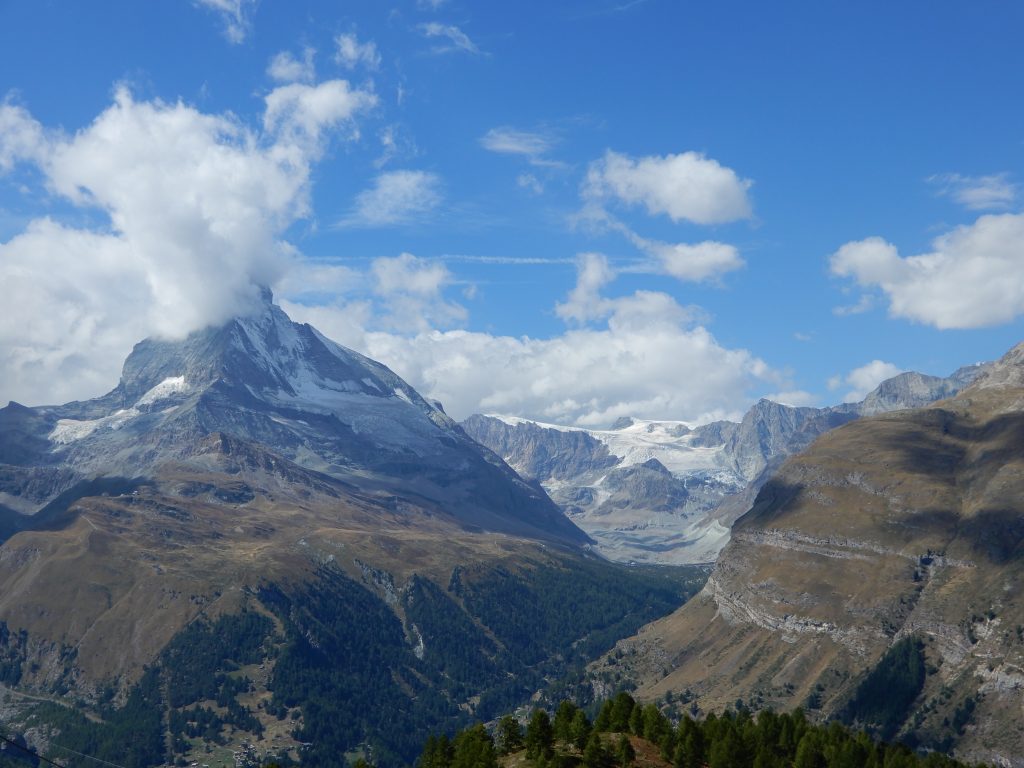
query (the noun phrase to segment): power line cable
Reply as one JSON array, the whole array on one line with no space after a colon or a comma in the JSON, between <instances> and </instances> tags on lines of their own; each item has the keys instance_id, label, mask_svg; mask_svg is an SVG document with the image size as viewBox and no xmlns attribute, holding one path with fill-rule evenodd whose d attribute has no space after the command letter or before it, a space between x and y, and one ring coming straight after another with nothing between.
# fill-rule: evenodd
<instances>
[{"instance_id":1,"label":"power line cable","mask_svg":"<svg viewBox=\"0 0 1024 768\"><path fill-rule=\"evenodd\" d=\"M82 753L67 747L51 742L50 741L50 746L60 749L86 759L114 768L125 768L124 766Z\"/></svg>"},{"instance_id":2,"label":"power line cable","mask_svg":"<svg viewBox=\"0 0 1024 768\"><path fill-rule=\"evenodd\" d=\"M69 768L44 756L28 747L21 745L4 735L0 734L0 740L7 743L21 751L33 756L42 761L58 768ZM89 760L114 768L125 768L124 766L82 753L72 749L50 741L50 746Z\"/></svg>"},{"instance_id":3,"label":"power line cable","mask_svg":"<svg viewBox=\"0 0 1024 768\"><path fill-rule=\"evenodd\" d=\"M0 740L14 747L19 750L47 763L58 768L68 768L46 757L26 746L23 746L15 741L0 734Z\"/></svg>"}]
</instances>

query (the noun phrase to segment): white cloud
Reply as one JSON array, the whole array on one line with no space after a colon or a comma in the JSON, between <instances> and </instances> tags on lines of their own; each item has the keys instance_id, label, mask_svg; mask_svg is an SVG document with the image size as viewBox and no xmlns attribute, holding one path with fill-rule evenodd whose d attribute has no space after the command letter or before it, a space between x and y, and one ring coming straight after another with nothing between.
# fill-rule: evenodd
<instances>
[{"instance_id":1,"label":"white cloud","mask_svg":"<svg viewBox=\"0 0 1024 768\"><path fill-rule=\"evenodd\" d=\"M396 158L414 156L419 153L415 142L402 127L400 124L392 124L382 128L378 134L381 151L380 156L374 160L374 166L379 169L383 167Z\"/></svg>"},{"instance_id":2,"label":"white cloud","mask_svg":"<svg viewBox=\"0 0 1024 768\"><path fill-rule=\"evenodd\" d=\"M454 285L453 276L437 263L404 254L396 259L377 260L368 271L370 295L320 304L283 300L282 305L295 320L310 322L330 337L387 364L426 396L440 400L451 415L461 419L475 412L513 414L550 422L588 426L608 425L620 416L680 419L699 423L722 418L739 418L751 401L750 389L782 389L781 398L802 404L810 395L788 390L786 379L746 350L724 348L699 321L699 316L664 293L643 291L620 297L606 297L601 292L614 278L614 273L600 254L584 254L577 259L577 285L555 309L564 319L584 324L548 338L510 337L460 329L436 330L436 318L427 324L392 314L396 299L422 303L419 312L444 312L444 290ZM465 318L463 309L461 315L443 318L456 323Z\"/></svg>"},{"instance_id":3,"label":"white cloud","mask_svg":"<svg viewBox=\"0 0 1024 768\"><path fill-rule=\"evenodd\" d=\"M46 152L47 142L41 125L22 107L14 105L5 100L0 106L0 173L9 172L17 162L30 161L38 161Z\"/></svg>"},{"instance_id":4,"label":"white cloud","mask_svg":"<svg viewBox=\"0 0 1024 768\"><path fill-rule=\"evenodd\" d=\"M637 415L702 422L723 418L739 418L750 400L748 390L779 378L766 364L745 350L723 348L706 328L679 321L679 313L658 316L672 300L662 294L637 295L617 306L605 328L578 328L547 339L501 336L463 330L428 331L412 335L360 329L367 318L364 307L305 307L288 303L286 309L293 317L316 324L323 332L387 364L426 396L440 400L451 415L461 419L475 412L513 414L550 422L605 427L620 416Z\"/></svg>"},{"instance_id":5,"label":"white cloud","mask_svg":"<svg viewBox=\"0 0 1024 768\"><path fill-rule=\"evenodd\" d=\"M562 166L559 162L546 159L544 155L550 151L555 144L555 140L550 136L542 133L523 131L508 127L491 128L480 140L481 145L487 150L498 153L518 155L527 158L531 164L541 166Z\"/></svg>"},{"instance_id":6,"label":"white cloud","mask_svg":"<svg viewBox=\"0 0 1024 768\"><path fill-rule=\"evenodd\" d=\"M427 38L440 38L448 42L432 49L436 53L444 53L454 51L462 51L473 54L479 54L483 52L478 47L459 27L452 25L445 25L434 21L419 25L420 32Z\"/></svg>"},{"instance_id":7,"label":"white cloud","mask_svg":"<svg viewBox=\"0 0 1024 768\"><path fill-rule=\"evenodd\" d=\"M704 241L693 244L683 243L668 243L643 237L616 217L599 206L586 205L576 220L600 231L609 230L618 232L649 257L653 263L643 263L630 270L634 272L665 274L687 282L715 281L725 273L744 267L745 263L735 246L715 241Z\"/></svg>"},{"instance_id":8,"label":"white cloud","mask_svg":"<svg viewBox=\"0 0 1024 768\"><path fill-rule=\"evenodd\" d=\"M517 176L516 182L519 187L527 190L536 195L544 194L544 187L540 180L533 174L525 173Z\"/></svg>"},{"instance_id":9,"label":"white cloud","mask_svg":"<svg viewBox=\"0 0 1024 768\"><path fill-rule=\"evenodd\" d=\"M467 318L467 312L462 306L444 300L443 291L452 281L452 275L442 263L418 258L410 253L404 253L395 258L382 258L374 260L371 266L371 272L374 282L374 293L383 300L385 312L378 320L378 325L406 332L423 332L436 327L448 327Z\"/></svg>"},{"instance_id":10,"label":"white cloud","mask_svg":"<svg viewBox=\"0 0 1024 768\"><path fill-rule=\"evenodd\" d=\"M650 215L666 214L673 222L684 220L699 224L715 224L749 218L752 214L747 193L753 182L741 178L732 170L699 153L693 152L663 156L647 156L636 159L609 150L602 159L591 164L583 187L584 197L593 204L613 199L630 206L642 204Z\"/></svg>"},{"instance_id":11,"label":"white cloud","mask_svg":"<svg viewBox=\"0 0 1024 768\"><path fill-rule=\"evenodd\" d=\"M296 59L290 52L284 51L280 52L273 57L267 69L267 74L275 81L285 83L301 82L306 83L312 82L315 78L315 70L314 61L316 50L307 46L303 51L303 60Z\"/></svg>"},{"instance_id":12,"label":"white cloud","mask_svg":"<svg viewBox=\"0 0 1024 768\"><path fill-rule=\"evenodd\" d=\"M842 402L859 402L869 393L884 381L904 372L906 370L891 363L876 359L845 374L831 377L828 381L828 388L833 391L845 385L852 388L843 397Z\"/></svg>"},{"instance_id":13,"label":"white cloud","mask_svg":"<svg viewBox=\"0 0 1024 768\"><path fill-rule=\"evenodd\" d=\"M437 10L445 4L446 4L447 0L416 0L417 7L422 10Z\"/></svg>"},{"instance_id":14,"label":"white cloud","mask_svg":"<svg viewBox=\"0 0 1024 768\"><path fill-rule=\"evenodd\" d=\"M877 237L846 243L830 257L830 265L833 275L852 278L862 287L879 287L889 299L889 315L947 329L978 328L1006 323L1024 313L1024 214L983 215L974 224L959 227L935 239L930 252L902 258L895 246Z\"/></svg>"},{"instance_id":15,"label":"white cloud","mask_svg":"<svg viewBox=\"0 0 1024 768\"><path fill-rule=\"evenodd\" d=\"M774 402L793 407L812 407L817 406L818 402L817 396L803 390L791 390L766 394L764 398Z\"/></svg>"},{"instance_id":16,"label":"white cloud","mask_svg":"<svg viewBox=\"0 0 1024 768\"><path fill-rule=\"evenodd\" d=\"M307 215L311 165L323 151L324 131L353 110L323 109L319 120L307 115L305 128L283 128L302 108L282 111L268 125L272 132L263 135L228 115L205 114L186 104L135 100L127 90L119 89L111 106L73 136L54 136L27 149L20 138L17 156L34 161L43 175L49 192L109 219L94 229L78 229L44 218L32 222L22 233L0 244L0 277L5 311L0 316L0 396L30 403L57 402L99 394L117 382L121 362L136 341L149 334L176 337L248 310L258 296L258 286L275 283L295 257L281 233L295 220ZM5 127L0 128L0 146L13 146ZM20 133L29 117L21 113L17 125ZM45 133L40 127L28 132L37 139ZM347 100L361 100L346 89Z\"/></svg>"},{"instance_id":17,"label":"white cloud","mask_svg":"<svg viewBox=\"0 0 1024 768\"><path fill-rule=\"evenodd\" d=\"M833 314L840 317L861 314L869 311L874 307L875 299L871 294L866 293L861 295L858 301L854 304L837 306L833 308Z\"/></svg>"},{"instance_id":18,"label":"white cloud","mask_svg":"<svg viewBox=\"0 0 1024 768\"><path fill-rule=\"evenodd\" d=\"M280 142L301 146L305 150L319 146L322 132L346 123L352 126L352 138L359 137L352 121L357 113L368 110L377 104L377 96L369 91L352 88L348 81L335 79L312 85L294 83L277 87L265 97L264 129L269 134L277 136Z\"/></svg>"},{"instance_id":19,"label":"white cloud","mask_svg":"<svg viewBox=\"0 0 1024 768\"><path fill-rule=\"evenodd\" d=\"M234 44L239 44L244 41L249 31L251 24L248 14L249 8L255 4L255 0L193 0L198 5L207 8L219 14L224 25L224 33L227 40Z\"/></svg>"},{"instance_id":20,"label":"white cloud","mask_svg":"<svg viewBox=\"0 0 1024 768\"><path fill-rule=\"evenodd\" d=\"M555 309L557 316L563 319L583 323L604 317L611 311L611 304L600 293L615 277L615 273L611 268L606 257L596 253L588 253L579 255L577 262L577 282L565 301L556 305Z\"/></svg>"},{"instance_id":21,"label":"white cloud","mask_svg":"<svg viewBox=\"0 0 1024 768\"><path fill-rule=\"evenodd\" d=\"M1018 192L1018 186L1010 181L1007 173L978 176L968 176L952 173L929 176L928 181L937 186L939 195L950 197L960 204L971 210L1007 209L1015 203Z\"/></svg>"},{"instance_id":22,"label":"white cloud","mask_svg":"<svg viewBox=\"0 0 1024 768\"><path fill-rule=\"evenodd\" d=\"M354 33L343 33L335 37L336 50L335 61L340 65L351 70L361 65L371 70L375 70L380 66L381 58L374 41L360 42Z\"/></svg>"},{"instance_id":23,"label":"white cloud","mask_svg":"<svg viewBox=\"0 0 1024 768\"><path fill-rule=\"evenodd\" d=\"M676 243L665 243L638 238L642 243L641 248L657 259L665 273L680 280L698 282L714 279L727 272L736 270L745 265L735 246L715 241L706 241L694 244Z\"/></svg>"},{"instance_id":24,"label":"white cloud","mask_svg":"<svg viewBox=\"0 0 1024 768\"><path fill-rule=\"evenodd\" d=\"M340 222L342 226L379 227L413 223L437 207L442 201L440 177L435 174L422 171L401 170L382 173L376 177L372 186L357 195L353 211Z\"/></svg>"}]
</instances>

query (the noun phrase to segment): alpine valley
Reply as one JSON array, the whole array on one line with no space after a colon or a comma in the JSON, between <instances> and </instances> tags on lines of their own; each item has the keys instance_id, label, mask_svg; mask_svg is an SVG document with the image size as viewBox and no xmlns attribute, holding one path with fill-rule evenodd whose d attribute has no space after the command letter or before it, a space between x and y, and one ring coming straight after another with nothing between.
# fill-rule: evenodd
<instances>
[{"instance_id":1,"label":"alpine valley","mask_svg":"<svg viewBox=\"0 0 1024 768\"><path fill-rule=\"evenodd\" d=\"M909 371L884 381L861 401L823 408L795 407L761 399L737 422L722 421L696 426L681 422L649 421L624 417L606 430L591 430L538 423L513 417L473 415L461 424L472 437L502 456L522 477L538 481L575 523L593 538L599 551L612 560L657 563L712 563L727 542L733 521L749 509L756 495L786 458L803 450L825 432L860 417L918 407L954 395L988 368L987 363L962 367L946 379Z\"/></svg>"},{"instance_id":2,"label":"alpine valley","mask_svg":"<svg viewBox=\"0 0 1024 768\"><path fill-rule=\"evenodd\" d=\"M584 666L643 625L676 609L705 582L706 569L640 570L613 564L591 553L589 537L565 517L540 487L525 481L386 367L330 342L310 326L292 323L266 292L252 314L176 341L145 340L126 359L118 387L99 399L34 409L12 403L0 411L0 684L0 720L24 733L31 746L73 764L77 753L124 766L197 763L220 765L299 762L319 766L344 765L361 754L383 766L411 763L428 732L495 717Z\"/></svg>"}]
</instances>

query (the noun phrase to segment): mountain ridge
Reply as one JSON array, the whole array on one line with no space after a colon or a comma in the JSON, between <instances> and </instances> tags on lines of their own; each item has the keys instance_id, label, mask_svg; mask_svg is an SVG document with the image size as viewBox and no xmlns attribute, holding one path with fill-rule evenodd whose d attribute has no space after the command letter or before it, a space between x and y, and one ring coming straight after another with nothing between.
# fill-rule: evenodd
<instances>
[{"instance_id":1,"label":"mountain ridge","mask_svg":"<svg viewBox=\"0 0 1024 768\"><path fill-rule=\"evenodd\" d=\"M730 524L748 509L760 489L785 458L807 448L819 435L860 417L921 406L952 395L987 370L988 363L962 367L945 379L907 371L883 382L862 401L823 408L789 406L763 398L749 408L740 422L718 421L700 426L678 421L655 421L624 417L605 430L546 424L516 417L476 414L461 422L468 434L500 455L523 476L539 482L562 509L596 541L598 550L614 560L660 563L712 562L728 540ZM625 499L612 485L622 485L622 476L642 472L640 465L653 458L662 462L672 473L671 492L660 486L649 499L641 492ZM667 494L677 501L672 508L663 504ZM643 483L634 483L634 490L643 491Z\"/></svg>"}]
</instances>

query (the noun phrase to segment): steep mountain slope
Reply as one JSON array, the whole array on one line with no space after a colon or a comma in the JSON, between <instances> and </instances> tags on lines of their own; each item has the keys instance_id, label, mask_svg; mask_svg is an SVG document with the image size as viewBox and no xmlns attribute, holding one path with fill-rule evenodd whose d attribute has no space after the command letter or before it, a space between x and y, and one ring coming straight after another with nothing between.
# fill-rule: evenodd
<instances>
[{"instance_id":1,"label":"steep mountain slope","mask_svg":"<svg viewBox=\"0 0 1024 768\"><path fill-rule=\"evenodd\" d=\"M212 765L236 764L225 744L251 741L258 753L285 753L317 766L339 765L363 751L385 766L410 760L425 730L449 727L517 705L538 689L589 661L644 623L675 609L707 576L695 570L658 573L616 566L588 554L589 541L549 499L386 368L288 320L267 296L262 311L175 342L148 340L136 345L116 389L96 400L34 409L12 403L0 411L0 685L0 712L5 723L31 724L32 742L43 749L51 741L123 766L201 760Z\"/></svg>"},{"instance_id":2,"label":"steep mountain slope","mask_svg":"<svg viewBox=\"0 0 1024 768\"><path fill-rule=\"evenodd\" d=\"M8 526L27 524L9 512L33 516L81 483L97 477L148 477L169 461L206 468L211 456L194 448L215 433L270 447L275 453L304 468L382 495L397 495L414 504L439 506L464 528L507 532L575 544L586 543L586 537L564 517L543 493L525 483L497 457L468 438L457 424L384 366L329 341L310 326L292 323L267 295L261 313L197 333L181 342L147 340L137 345L125 363L120 384L103 398L56 407L27 409L14 403L0 411L0 456L6 463L0 485L0 504L6 505Z\"/></svg>"},{"instance_id":3,"label":"steep mountain slope","mask_svg":"<svg viewBox=\"0 0 1024 768\"><path fill-rule=\"evenodd\" d=\"M619 646L614 671L640 682L644 698L690 688L702 707L719 707L738 700L783 708L803 704L819 715L839 716L929 748L950 749L965 757L1024 765L1024 729L1021 724L1024 683L1024 606L1020 591L1024 560L1024 345L1017 347L954 398L924 408L861 419L823 435L804 453L789 459L760 492L752 509L736 523L733 534L701 596Z\"/></svg>"},{"instance_id":4,"label":"steep mountain slope","mask_svg":"<svg viewBox=\"0 0 1024 768\"><path fill-rule=\"evenodd\" d=\"M562 509L595 540L601 552L614 560L661 563L711 563L728 540L731 523L749 508L758 491L787 457L808 447L819 435L862 416L917 407L954 394L986 369L986 364L963 367L947 379L906 372L884 382L861 402L825 408L793 407L762 399L749 409L740 423L721 421L695 427L682 422L659 422L622 418L609 430L587 430L537 423L511 417L473 415L461 424L469 435L504 458L522 476L540 482ZM648 464L653 459L668 471L655 479Z\"/></svg>"}]
</instances>

